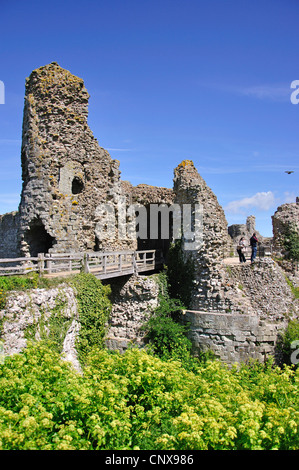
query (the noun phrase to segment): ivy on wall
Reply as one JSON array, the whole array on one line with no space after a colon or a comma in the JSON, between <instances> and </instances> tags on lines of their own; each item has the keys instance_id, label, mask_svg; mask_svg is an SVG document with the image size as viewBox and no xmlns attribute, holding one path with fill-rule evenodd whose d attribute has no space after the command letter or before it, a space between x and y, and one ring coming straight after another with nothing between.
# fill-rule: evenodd
<instances>
[{"instance_id":1,"label":"ivy on wall","mask_svg":"<svg viewBox=\"0 0 299 470\"><path fill-rule=\"evenodd\" d=\"M70 284L76 291L76 297L78 301L78 307L79 321L81 325L76 346L80 363L83 364L88 353L95 347L103 347L104 340L107 328L107 322L111 311L112 305L109 297L111 293L111 289L109 285L104 286L101 281L91 274L81 273L73 278Z\"/></svg>"},{"instance_id":2,"label":"ivy on wall","mask_svg":"<svg viewBox=\"0 0 299 470\"><path fill-rule=\"evenodd\" d=\"M107 329L107 323L112 306L110 299L111 289L109 285L104 286L101 281L91 274L80 273L67 279L63 280L64 285L68 285L74 289L77 301L78 319L80 326L79 334L77 338L76 347L80 364L84 363L86 355L91 351L93 347L103 347L104 340ZM46 344L58 353L62 351L64 339L69 328L74 318L65 316L65 310L67 306L67 298L61 286L53 308L46 310L44 306L39 307L40 316L34 320L32 324L26 328L25 337L31 341L38 337ZM29 276L15 276L8 278L0 278L0 309L4 309L6 304L6 299L9 291L24 291L29 289L57 287L61 284L61 280L55 279L54 281L41 278L35 275ZM0 337L4 319L3 318L0 325Z\"/></svg>"},{"instance_id":3,"label":"ivy on wall","mask_svg":"<svg viewBox=\"0 0 299 470\"><path fill-rule=\"evenodd\" d=\"M73 319L65 317L65 309L67 306L67 299L62 289L55 300L55 305L48 314L42 306L40 308L40 318L26 329L25 333L25 337L30 340L34 340L37 334L43 342L54 350L55 352L60 353L62 352L64 339Z\"/></svg>"},{"instance_id":4,"label":"ivy on wall","mask_svg":"<svg viewBox=\"0 0 299 470\"><path fill-rule=\"evenodd\" d=\"M189 308L191 302L193 281L194 279L194 265L193 260L189 257L184 256L182 248L182 241L179 240L171 244L168 255L167 266L167 274L168 288L170 297L178 299L184 304L185 308Z\"/></svg>"}]
</instances>

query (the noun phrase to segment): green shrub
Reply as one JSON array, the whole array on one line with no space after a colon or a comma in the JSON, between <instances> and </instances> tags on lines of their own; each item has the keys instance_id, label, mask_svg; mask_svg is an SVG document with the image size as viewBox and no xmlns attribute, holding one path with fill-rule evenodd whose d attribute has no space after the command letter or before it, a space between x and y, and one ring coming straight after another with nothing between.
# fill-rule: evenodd
<instances>
[{"instance_id":1,"label":"green shrub","mask_svg":"<svg viewBox=\"0 0 299 470\"><path fill-rule=\"evenodd\" d=\"M188 325L183 325L180 321L180 315L184 307L180 300L171 298L168 291L167 274L163 272L159 274L159 297L158 295L159 304L147 322L142 328L146 332L145 337L145 341L150 347L150 351L165 360L170 359L175 359L180 360L183 366L189 370L193 370L197 363L197 359L193 357L191 352L192 344L187 335L189 329Z\"/></svg>"},{"instance_id":2,"label":"green shrub","mask_svg":"<svg viewBox=\"0 0 299 470\"><path fill-rule=\"evenodd\" d=\"M106 325L111 311L112 305L109 297L111 290L110 285L104 286L101 281L91 274L80 273L68 282L76 289L76 297L78 301L78 308L80 328L76 346L80 362L83 363L88 352L95 346L102 347L106 331Z\"/></svg>"},{"instance_id":3,"label":"green shrub","mask_svg":"<svg viewBox=\"0 0 299 470\"><path fill-rule=\"evenodd\" d=\"M299 344L299 320L291 320L288 324L287 328L281 335L277 346L278 350L282 353L282 362L286 364L291 365L293 360L294 347L291 347L295 345L298 350ZM297 340L297 346L295 343Z\"/></svg>"},{"instance_id":4,"label":"green shrub","mask_svg":"<svg viewBox=\"0 0 299 470\"><path fill-rule=\"evenodd\" d=\"M194 264L191 258L185 258L182 249L182 241L179 240L171 244L167 257L167 277L169 293L170 297L179 299L184 304L187 309L190 306L193 282L194 278Z\"/></svg>"},{"instance_id":5,"label":"green shrub","mask_svg":"<svg viewBox=\"0 0 299 470\"><path fill-rule=\"evenodd\" d=\"M0 450L121 450L242 450L267 449L295 450L299 448L299 371L286 366L282 369L255 363L230 369L215 361L200 364L196 373L184 370L179 361L171 360L165 361L142 350L134 349L128 350L123 354L97 349L92 350L86 357L86 363L82 375L78 373L56 353L41 343L31 344L20 354L5 358L4 364L0 364Z\"/></svg>"},{"instance_id":6,"label":"green shrub","mask_svg":"<svg viewBox=\"0 0 299 470\"><path fill-rule=\"evenodd\" d=\"M287 253L286 256L287 258L292 260L299 261L299 235L298 230L294 227L290 226L292 227L288 227L284 235L283 245Z\"/></svg>"},{"instance_id":7,"label":"green shrub","mask_svg":"<svg viewBox=\"0 0 299 470\"><path fill-rule=\"evenodd\" d=\"M49 279L39 276L36 272L25 275L15 276L0 276L0 310L5 308L6 303L7 295L9 291L21 291L30 289L43 288L47 288L54 287L64 282L61 278Z\"/></svg>"}]
</instances>

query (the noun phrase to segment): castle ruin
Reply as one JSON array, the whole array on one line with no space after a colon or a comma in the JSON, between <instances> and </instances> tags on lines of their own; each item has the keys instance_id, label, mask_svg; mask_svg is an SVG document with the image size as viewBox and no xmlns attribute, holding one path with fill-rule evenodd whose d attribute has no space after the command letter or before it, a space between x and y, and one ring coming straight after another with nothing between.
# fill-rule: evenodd
<instances>
[{"instance_id":1,"label":"castle ruin","mask_svg":"<svg viewBox=\"0 0 299 470\"><path fill-rule=\"evenodd\" d=\"M154 249L160 248L167 251L168 241L159 236L158 240L147 236L131 238L116 235L114 239L103 237L103 212L99 209L105 204L110 204L117 216L121 200L127 206L131 204L142 205L149 209L151 204L161 204L169 206L173 203L190 204L195 202L193 192L200 192L205 214L213 219L206 240L217 255L218 246L222 255L227 251L228 238L226 217L215 196L195 170L193 163L184 163L175 170L175 181L173 189L154 187L142 184L135 187L120 178L119 161L112 159L108 152L99 145L87 123L89 95L82 80L53 62L32 72L26 83L22 136L21 160L22 166L22 189L19 211L1 216L0 233L0 257L36 256L40 253L61 253L87 251ZM193 189L183 193L184 182L193 172L197 176L190 183ZM213 233L217 233L220 244L212 244ZM116 216L116 231L119 229Z\"/></svg>"},{"instance_id":2,"label":"castle ruin","mask_svg":"<svg viewBox=\"0 0 299 470\"><path fill-rule=\"evenodd\" d=\"M53 62L32 72L26 83L22 136L21 160L22 166L22 193L18 211L0 216L0 258L35 257L40 253L76 253L80 252L160 249L166 254L172 238L174 219L169 217L169 237L165 239L160 235L151 239L148 235L151 223L150 208L153 204L166 207L189 205L201 207L201 243L189 250L183 242L184 256L192 258L195 268L190 309L184 319L190 322L192 341L198 351L203 345L211 348L221 357L230 362L251 356L260 359L273 349L278 331L285 326L287 316L298 316L298 301L295 302L289 285L280 269L271 259L262 261L253 269L249 266L226 266L222 260L230 255L235 238L241 234L249 234L255 227L254 217L247 218L246 226L235 227L230 235L224 212L215 195L197 171L192 161L184 159L174 170L173 188L161 188L141 184L134 187L130 182L121 180L118 160L112 159L108 152L99 145L87 123L89 95L82 80ZM127 207L136 205L136 213L125 213L126 221L134 227L138 205L147 209L147 230L143 236L121 237L121 227L117 222L121 203ZM286 213L298 221L298 202L290 208L279 209L273 218L274 236L278 239L286 224L283 218ZM103 217L109 225L109 217L116 217L116 237L103 236ZM126 303L115 315L115 338L128 309ZM101 209L107 203L114 213L105 215ZM121 328L126 336L127 326Z\"/></svg>"}]
</instances>

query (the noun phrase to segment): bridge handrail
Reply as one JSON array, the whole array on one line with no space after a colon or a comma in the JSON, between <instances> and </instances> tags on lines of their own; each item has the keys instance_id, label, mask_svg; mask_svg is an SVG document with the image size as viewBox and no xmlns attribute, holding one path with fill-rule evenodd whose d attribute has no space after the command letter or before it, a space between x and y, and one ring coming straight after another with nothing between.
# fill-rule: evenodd
<instances>
[{"instance_id":1,"label":"bridge handrail","mask_svg":"<svg viewBox=\"0 0 299 470\"><path fill-rule=\"evenodd\" d=\"M0 275L20 275L33 272L37 272L41 275L48 274L71 273L75 271L92 272L96 272L100 276L101 274L106 277L113 276L117 274L126 273L137 273L143 271L156 269L156 250L143 250L139 251L125 250L120 251L68 253L59 253L47 254L41 253L36 257L10 258L0 258ZM10 266L1 266L3 264L10 264ZM14 263L18 263L17 267Z\"/></svg>"}]
</instances>

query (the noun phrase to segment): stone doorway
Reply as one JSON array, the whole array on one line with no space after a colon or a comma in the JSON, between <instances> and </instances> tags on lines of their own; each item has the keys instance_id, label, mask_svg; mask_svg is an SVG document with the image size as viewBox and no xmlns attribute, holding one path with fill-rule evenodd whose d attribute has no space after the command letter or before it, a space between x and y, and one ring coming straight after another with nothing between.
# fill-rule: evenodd
<instances>
[{"instance_id":1,"label":"stone doorway","mask_svg":"<svg viewBox=\"0 0 299 470\"><path fill-rule=\"evenodd\" d=\"M47 232L43 223L39 217L33 219L29 225L30 228L26 231L24 239L27 243L29 248L29 252L31 257L36 257L40 253L48 253L53 246L56 242L55 238L53 237Z\"/></svg>"}]
</instances>

